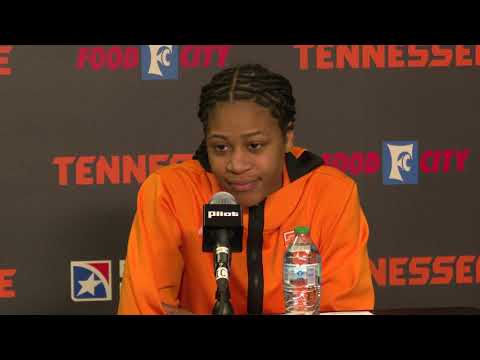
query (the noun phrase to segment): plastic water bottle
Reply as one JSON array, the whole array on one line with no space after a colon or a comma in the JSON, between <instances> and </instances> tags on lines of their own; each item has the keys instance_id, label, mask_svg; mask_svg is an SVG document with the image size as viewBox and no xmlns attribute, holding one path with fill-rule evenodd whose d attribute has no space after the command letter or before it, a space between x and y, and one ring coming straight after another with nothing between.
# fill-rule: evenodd
<instances>
[{"instance_id":1,"label":"plastic water bottle","mask_svg":"<svg viewBox=\"0 0 480 360\"><path fill-rule=\"evenodd\" d=\"M284 295L286 314L310 315L319 313L320 293L321 258L318 249L311 240L310 235L310 228L303 226L299 226L295 228L295 237L293 241L287 249L284 258L283 283L284 283Z\"/></svg>"}]
</instances>

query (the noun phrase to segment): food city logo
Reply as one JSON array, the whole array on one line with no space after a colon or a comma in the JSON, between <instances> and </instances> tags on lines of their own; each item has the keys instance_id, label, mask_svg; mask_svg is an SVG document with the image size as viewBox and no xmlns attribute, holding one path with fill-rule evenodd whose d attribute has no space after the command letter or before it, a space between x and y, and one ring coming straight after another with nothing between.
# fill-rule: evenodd
<instances>
[{"instance_id":1,"label":"food city logo","mask_svg":"<svg viewBox=\"0 0 480 360\"><path fill-rule=\"evenodd\" d=\"M375 259L370 259L370 267L374 283L379 287L394 286L419 286L442 285L469 285L480 284L480 256L472 255L462 255L460 256L446 256L382 257Z\"/></svg>"},{"instance_id":2,"label":"food city logo","mask_svg":"<svg viewBox=\"0 0 480 360\"><path fill-rule=\"evenodd\" d=\"M420 68L476 67L480 66L480 45L363 45L294 45L293 49L298 53L298 68L303 71L313 70L322 71L350 69L387 69Z\"/></svg>"},{"instance_id":3,"label":"food city logo","mask_svg":"<svg viewBox=\"0 0 480 360\"><path fill-rule=\"evenodd\" d=\"M12 268L0 268L0 298L15 298L16 294L13 281L16 273L16 269Z\"/></svg>"},{"instance_id":4,"label":"food city logo","mask_svg":"<svg viewBox=\"0 0 480 360\"><path fill-rule=\"evenodd\" d=\"M0 76L10 76L12 73L12 69L10 65L9 67L9 56L13 48L12 46L8 45L0 45Z\"/></svg>"},{"instance_id":5,"label":"food city logo","mask_svg":"<svg viewBox=\"0 0 480 360\"><path fill-rule=\"evenodd\" d=\"M450 173L453 172L461 173L465 171L466 167L466 163L469 158L472 150L468 148L458 149L451 148L443 149L430 149L420 152L418 141L414 140L410 141L383 141L381 154L377 152L354 152L350 154L343 152L329 153L325 153L321 155L327 165L333 166L353 176L364 174L370 175L375 174L382 170L383 185L397 185L418 184L419 180L419 173L428 174Z\"/></svg>"},{"instance_id":6,"label":"food city logo","mask_svg":"<svg viewBox=\"0 0 480 360\"><path fill-rule=\"evenodd\" d=\"M418 184L418 145L416 141L398 141L394 142L384 142L382 154L383 154L383 185L409 184Z\"/></svg>"},{"instance_id":7,"label":"food city logo","mask_svg":"<svg viewBox=\"0 0 480 360\"><path fill-rule=\"evenodd\" d=\"M70 266L71 280L71 299L76 302L95 301L112 301L112 285L111 262L110 260L99 260L97 261L72 261Z\"/></svg>"},{"instance_id":8,"label":"food city logo","mask_svg":"<svg viewBox=\"0 0 480 360\"><path fill-rule=\"evenodd\" d=\"M142 80L177 80L180 76L180 69L185 69L208 68L213 67L224 68L227 63L229 54L232 47L231 45L187 45L183 46L173 45L142 45L144 46L124 47L120 46L104 47L82 47L78 49L75 67L79 70L84 70L88 69L96 71L107 69L111 71L136 69L140 66Z\"/></svg>"}]
</instances>

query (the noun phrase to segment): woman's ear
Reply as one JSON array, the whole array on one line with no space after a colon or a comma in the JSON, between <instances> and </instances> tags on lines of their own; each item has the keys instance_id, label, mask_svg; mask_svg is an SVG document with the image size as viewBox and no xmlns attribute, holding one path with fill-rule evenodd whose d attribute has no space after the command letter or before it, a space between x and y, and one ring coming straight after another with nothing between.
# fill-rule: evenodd
<instances>
[{"instance_id":1,"label":"woman's ear","mask_svg":"<svg viewBox=\"0 0 480 360\"><path fill-rule=\"evenodd\" d=\"M287 127L286 138L285 152L288 153L294 145L294 129L293 122L289 122Z\"/></svg>"}]
</instances>

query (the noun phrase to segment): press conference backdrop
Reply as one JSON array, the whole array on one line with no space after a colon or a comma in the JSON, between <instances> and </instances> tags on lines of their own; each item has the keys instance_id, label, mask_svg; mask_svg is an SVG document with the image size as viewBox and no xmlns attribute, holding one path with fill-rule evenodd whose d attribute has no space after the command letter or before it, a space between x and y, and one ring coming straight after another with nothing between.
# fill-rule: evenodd
<instances>
[{"instance_id":1,"label":"press conference backdrop","mask_svg":"<svg viewBox=\"0 0 480 360\"><path fill-rule=\"evenodd\" d=\"M362 204L370 225L369 254L378 309L447 306L480 306L480 245L478 230L480 209L478 139L480 132L480 45L375 45L301 45L257 46L217 45L27 46L1 45L0 50L0 99L2 171L1 181L0 314L112 314L116 312L129 232L136 205L136 194L142 182L155 167L183 161L191 157L202 137L201 126L196 115L200 88L222 67L249 62L260 63L288 77L293 85L298 107L296 143L323 156L327 163L342 169L358 183Z\"/></svg>"}]
</instances>

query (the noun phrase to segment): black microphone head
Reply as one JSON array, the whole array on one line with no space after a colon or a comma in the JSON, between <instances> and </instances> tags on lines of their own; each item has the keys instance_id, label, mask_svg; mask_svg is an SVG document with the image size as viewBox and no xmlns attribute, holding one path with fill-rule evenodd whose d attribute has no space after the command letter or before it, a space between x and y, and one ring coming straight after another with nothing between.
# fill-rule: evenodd
<instances>
[{"instance_id":1,"label":"black microphone head","mask_svg":"<svg viewBox=\"0 0 480 360\"><path fill-rule=\"evenodd\" d=\"M202 248L204 252L212 252L216 245L219 234L218 230L226 230L229 235L230 248L232 252L242 252L242 238L243 232L242 215L242 211L241 207L230 193L222 191L213 195L208 204L204 205L203 213L204 217L203 222L203 241Z\"/></svg>"}]
</instances>

